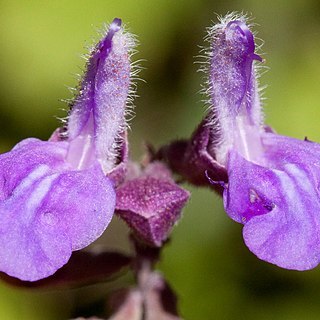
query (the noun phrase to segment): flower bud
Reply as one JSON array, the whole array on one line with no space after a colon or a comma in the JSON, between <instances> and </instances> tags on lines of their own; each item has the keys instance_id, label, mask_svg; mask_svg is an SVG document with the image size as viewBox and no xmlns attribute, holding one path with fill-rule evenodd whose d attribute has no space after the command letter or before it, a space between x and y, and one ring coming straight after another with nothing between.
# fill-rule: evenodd
<instances>
[{"instance_id":1,"label":"flower bud","mask_svg":"<svg viewBox=\"0 0 320 320\"><path fill-rule=\"evenodd\" d=\"M174 183L169 170L163 165L159 163L152 163L138 177L130 179L117 188L117 201L116 205L117 213L130 227L133 231L141 240L150 245L160 247L169 236L173 226L180 218L182 209L186 203L189 197L189 193Z\"/></svg>"}]
</instances>

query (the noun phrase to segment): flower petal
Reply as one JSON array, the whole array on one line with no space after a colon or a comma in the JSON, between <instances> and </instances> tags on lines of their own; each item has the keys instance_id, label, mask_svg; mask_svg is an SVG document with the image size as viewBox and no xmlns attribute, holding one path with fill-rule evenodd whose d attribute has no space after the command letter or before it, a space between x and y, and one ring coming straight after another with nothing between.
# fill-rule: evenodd
<instances>
[{"instance_id":1,"label":"flower petal","mask_svg":"<svg viewBox=\"0 0 320 320\"><path fill-rule=\"evenodd\" d=\"M265 153L264 155L268 163L269 163L274 167L281 168L288 163L294 163L303 166L318 177L317 179L320 180L320 144L311 141L305 140L300 140L268 132L261 135L263 145L265 149Z\"/></svg>"},{"instance_id":2,"label":"flower petal","mask_svg":"<svg viewBox=\"0 0 320 320\"><path fill-rule=\"evenodd\" d=\"M62 142L45 142L34 139L27 139L16 146L12 151L0 156L0 179L1 183L0 222L0 270L12 276L25 280L33 281L49 276L68 261L72 251L83 248L100 236L110 222L115 206L115 194L112 183L104 175L98 164L86 170L78 171L72 171L65 162L63 158L66 152L66 144Z\"/></svg>"},{"instance_id":3,"label":"flower petal","mask_svg":"<svg viewBox=\"0 0 320 320\"><path fill-rule=\"evenodd\" d=\"M114 19L106 35L97 45L93 50L87 64L87 68L86 73L81 83L78 95L73 103L68 123L68 137L71 144L69 159L73 162L75 166L85 167L97 158L100 162L105 173L113 168L117 159L117 145L124 140L122 134L126 126L125 117L131 81L130 76L131 72L130 55L135 44L134 39L130 34L123 32L120 19ZM79 162L79 153L83 153L83 159L83 163Z\"/></svg>"},{"instance_id":4,"label":"flower petal","mask_svg":"<svg viewBox=\"0 0 320 320\"><path fill-rule=\"evenodd\" d=\"M231 14L222 19L220 23L212 27L209 31L208 39L210 43L209 55L210 67L208 68L208 81L211 106L209 110L208 117L211 121L212 127L216 130L217 142L208 148L216 155L216 159L221 165L226 165L228 152L234 145L246 158L255 159L260 153L260 147L259 132L262 121L259 94L257 88L257 82L256 71L253 64L254 60L263 61L255 52L255 48L254 35L246 24L246 18L242 16L236 16Z\"/></svg>"},{"instance_id":5,"label":"flower petal","mask_svg":"<svg viewBox=\"0 0 320 320\"><path fill-rule=\"evenodd\" d=\"M225 208L230 217L237 221L245 224L243 232L244 240L249 249L261 259L288 269L305 270L315 267L319 263L320 255L319 227L320 223L319 215L320 207L319 193L314 178L315 167L306 166L308 159L297 159L296 163L282 162L281 170L262 167L246 160L235 151L231 151L229 155L229 184L224 193ZM293 155L302 146L286 137L287 145L273 145L278 154L284 153L288 145L287 153Z\"/></svg>"},{"instance_id":6,"label":"flower petal","mask_svg":"<svg viewBox=\"0 0 320 320\"><path fill-rule=\"evenodd\" d=\"M0 155L0 200L6 199L9 196L24 177L42 163L47 165L52 170L58 172L69 168L69 166L63 162L69 145L65 142L58 143L54 142L45 142L34 138L30 138L21 141L9 152Z\"/></svg>"}]
</instances>

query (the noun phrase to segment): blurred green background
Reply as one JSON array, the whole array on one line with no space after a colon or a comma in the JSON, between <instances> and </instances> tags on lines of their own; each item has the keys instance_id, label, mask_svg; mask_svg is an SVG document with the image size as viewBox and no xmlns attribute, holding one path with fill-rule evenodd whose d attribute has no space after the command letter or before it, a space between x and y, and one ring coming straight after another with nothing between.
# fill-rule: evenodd
<instances>
[{"instance_id":1,"label":"blurred green background","mask_svg":"<svg viewBox=\"0 0 320 320\"><path fill-rule=\"evenodd\" d=\"M72 75L78 73L85 63L78 57L85 52L84 45L92 43L97 28L117 17L121 17L131 31L139 36L140 44L136 59L146 59L141 76L147 83L139 83L139 97L136 101L136 117L132 122L130 136L132 156L138 161L142 151L141 144L146 140L158 146L174 138L188 136L203 116L204 110L199 93L202 75L197 72L196 58L207 27L216 21L216 14L222 15L233 10L247 12L254 17L259 38L264 39L263 55L270 70L261 77L261 85L268 85L264 93L266 119L279 133L300 138L307 136L310 140L320 141L320 62L320 2L316 0L281 0L277 1L231 0L220 1L208 0L189 1L171 0L136 0L114 1L104 0L34 1L0 0L0 76L1 84L0 107L0 151L7 151L19 140L31 136L46 139L58 124L54 116L63 116L65 105L57 100L71 97L65 86L74 86L77 82ZM283 270L256 259L244 246L241 234L241 227L229 219L223 211L221 199L206 190L192 190L192 198L173 234L172 241L165 251L159 267L178 293L183 317L191 320L204 319L320 319L320 268L305 273ZM16 289L0 283L0 319L67 319L79 306L91 303L109 287L58 292L44 292ZM108 245L118 246L111 230Z\"/></svg>"}]
</instances>

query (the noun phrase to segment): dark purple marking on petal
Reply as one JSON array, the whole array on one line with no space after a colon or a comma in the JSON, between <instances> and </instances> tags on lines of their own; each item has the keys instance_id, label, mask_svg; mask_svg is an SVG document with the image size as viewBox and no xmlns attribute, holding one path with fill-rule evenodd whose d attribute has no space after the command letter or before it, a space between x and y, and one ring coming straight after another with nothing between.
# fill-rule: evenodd
<instances>
[{"instance_id":1,"label":"dark purple marking on petal","mask_svg":"<svg viewBox=\"0 0 320 320\"><path fill-rule=\"evenodd\" d=\"M238 222L247 222L253 217L257 215L267 214L274 205L271 199L276 199L278 192L274 192L271 196L270 194L273 189L272 174L267 168L258 166L246 160L234 150L229 153L228 173L229 183L223 194L224 198L225 209L231 218ZM256 186L256 181L261 181L260 185Z\"/></svg>"},{"instance_id":2,"label":"dark purple marking on petal","mask_svg":"<svg viewBox=\"0 0 320 320\"><path fill-rule=\"evenodd\" d=\"M252 54L252 59L255 60L262 62L263 60L260 56L254 53L255 47L254 38L252 33L245 23L243 21L237 20L233 20L228 23L226 28L233 27L231 26L236 25L237 28L246 39L247 40L248 48L248 52L251 52Z\"/></svg>"}]
</instances>

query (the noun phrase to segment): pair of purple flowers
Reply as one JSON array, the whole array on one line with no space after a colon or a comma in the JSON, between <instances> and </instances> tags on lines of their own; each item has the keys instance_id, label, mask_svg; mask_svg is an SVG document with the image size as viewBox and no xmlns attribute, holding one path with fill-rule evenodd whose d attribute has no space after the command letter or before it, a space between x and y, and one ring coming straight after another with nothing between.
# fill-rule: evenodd
<instances>
[{"instance_id":1,"label":"pair of purple flowers","mask_svg":"<svg viewBox=\"0 0 320 320\"><path fill-rule=\"evenodd\" d=\"M56 130L48 142L31 138L21 141L10 152L0 155L0 271L23 280L33 281L47 277L68 262L73 251L86 247L103 233L115 212L125 221L142 242L151 246L161 246L180 217L181 211L190 195L173 180L172 172L198 186L209 185L223 194L225 210L232 219L244 224L243 235L246 244L259 258L288 269L306 270L315 267L319 262L320 165L320 145L306 140L302 141L278 135L271 128L264 125L257 85L255 61L263 61L255 52L254 37L246 23L245 18L228 15L209 31L210 46L207 72L210 107L207 115L190 139L175 141L150 156L150 163L142 167L128 160L125 119L133 72L130 58L135 38L122 31L120 19L113 20L106 35L92 51L78 93L72 102L67 124L64 128Z\"/></svg>"}]
</instances>

